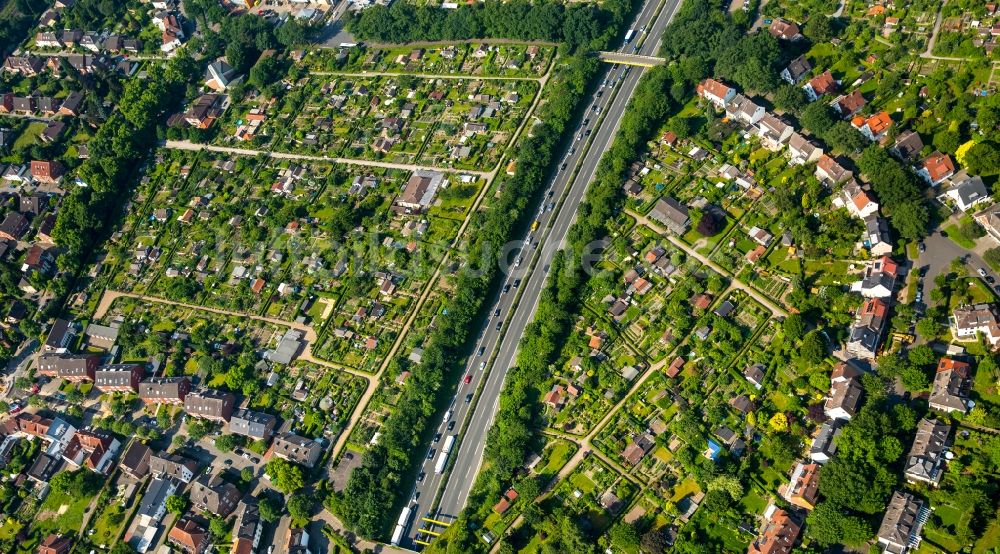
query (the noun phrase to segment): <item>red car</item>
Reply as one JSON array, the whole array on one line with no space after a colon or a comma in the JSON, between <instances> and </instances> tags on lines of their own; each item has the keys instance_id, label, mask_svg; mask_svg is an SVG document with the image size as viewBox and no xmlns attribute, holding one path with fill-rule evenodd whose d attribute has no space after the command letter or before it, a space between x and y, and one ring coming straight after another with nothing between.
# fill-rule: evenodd
<instances>
[{"instance_id":1,"label":"red car","mask_svg":"<svg viewBox=\"0 0 1000 554\"><path fill-rule=\"evenodd\" d=\"M464 383L466 384L470 384L472 379L472 375L471 374L467 374L464 379Z\"/></svg>"}]
</instances>

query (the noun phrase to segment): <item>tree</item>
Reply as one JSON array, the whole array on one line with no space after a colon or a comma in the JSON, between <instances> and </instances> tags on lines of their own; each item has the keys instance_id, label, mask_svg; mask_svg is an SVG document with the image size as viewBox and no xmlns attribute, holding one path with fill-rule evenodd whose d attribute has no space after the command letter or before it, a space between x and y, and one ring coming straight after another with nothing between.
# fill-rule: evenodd
<instances>
[{"instance_id":1,"label":"tree","mask_svg":"<svg viewBox=\"0 0 1000 554\"><path fill-rule=\"evenodd\" d=\"M111 549L109 554L137 554L135 548L131 546L128 542L124 541L117 541Z\"/></svg>"},{"instance_id":2,"label":"tree","mask_svg":"<svg viewBox=\"0 0 1000 554\"><path fill-rule=\"evenodd\" d=\"M259 502L258 507L261 519L267 522L274 522L279 520L283 512L281 502L271 496L263 496Z\"/></svg>"},{"instance_id":3,"label":"tree","mask_svg":"<svg viewBox=\"0 0 1000 554\"><path fill-rule=\"evenodd\" d=\"M244 467L240 472L240 478L244 483L248 483L253 480L254 476L254 472L252 468L248 467Z\"/></svg>"},{"instance_id":4,"label":"tree","mask_svg":"<svg viewBox=\"0 0 1000 554\"><path fill-rule=\"evenodd\" d=\"M708 491L716 491L725 492L734 501L739 500L744 495L744 487L738 478L732 475L719 475L709 482L707 487Z\"/></svg>"},{"instance_id":5,"label":"tree","mask_svg":"<svg viewBox=\"0 0 1000 554\"><path fill-rule=\"evenodd\" d=\"M230 42L227 46L225 51L227 60L232 67L239 73L244 73L249 69L256 59L259 53L250 46L241 42Z\"/></svg>"},{"instance_id":6,"label":"tree","mask_svg":"<svg viewBox=\"0 0 1000 554\"><path fill-rule=\"evenodd\" d=\"M215 445L221 452L230 452L236 448L243 445L243 437L235 434L226 434L215 438Z\"/></svg>"},{"instance_id":7,"label":"tree","mask_svg":"<svg viewBox=\"0 0 1000 554\"><path fill-rule=\"evenodd\" d=\"M248 83L258 90L263 90L273 83L277 82L282 77L282 65L273 57L268 57L260 60L251 69L249 74Z\"/></svg>"},{"instance_id":8,"label":"tree","mask_svg":"<svg viewBox=\"0 0 1000 554\"><path fill-rule=\"evenodd\" d=\"M804 26L803 30L803 34L815 43L827 42L836 35L836 30L833 24L833 19L820 13L816 13L811 16Z\"/></svg>"},{"instance_id":9,"label":"tree","mask_svg":"<svg viewBox=\"0 0 1000 554\"><path fill-rule=\"evenodd\" d=\"M782 328L786 337L791 341L794 342L798 341L805 333L805 324L801 314L794 313L787 316L782 324Z\"/></svg>"},{"instance_id":10,"label":"tree","mask_svg":"<svg viewBox=\"0 0 1000 554\"><path fill-rule=\"evenodd\" d=\"M821 544L827 546L842 544L849 546L860 546L869 540L873 534L873 530L863 518L840 512L835 505L829 502L820 502L808 516L806 530L807 534Z\"/></svg>"},{"instance_id":11,"label":"tree","mask_svg":"<svg viewBox=\"0 0 1000 554\"><path fill-rule=\"evenodd\" d=\"M925 204L920 201L909 201L898 206L894 209L890 217L891 223L901 237L909 241L913 241L921 238L927 234L930 218L929 212Z\"/></svg>"},{"instance_id":12,"label":"tree","mask_svg":"<svg viewBox=\"0 0 1000 554\"><path fill-rule=\"evenodd\" d=\"M788 430L788 420L786 415L781 412L776 412L769 420L769 425L772 430L776 432L784 432Z\"/></svg>"},{"instance_id":13,"label":"tree","mask_svg":"<svg viewBox=\"0 0 1000 554\"><path fill-rule=\"evenodd\" d=\"M783 111L790 112L797 112L805 107L808 101L804 91L800 87L786 83L780 86L774 94L774 103L777 108Z\"/></svg>"},{"instance_id":14,"label":"tree","mask_svg":"<svg viewBox=\"0 0 1000 554\"><path fill-rule=\"evenodd\" d=\"M931 317L921 319L917 324L916 329L917 333L926 340L933 340L939 336L942 330L942 326Z\"/></svg>"},{"instance_id":15,"label":"tree","mask_svg":"<svg viewBox=\"0 0 1000 554\"><path fill-rule=\"evenodd\" d=\"M227 522L227 520L219 516L213 514L213 515L208 516L209 520L209 529L212 535L216 537L224 537L229 531L230 526Z\"/></svg>"},{"instance_id":16,"label":"tree","mask_svg":"<svg viewBox=\"0 0 1000 554\"><path fill-rule=\"evenodd\" d=\"M609 537L611 544L615 551L631 551L637 549L640 545L640 536L634 525L623 522L619 522L613 526L609 532Z\"/></svg>"},{"instance_id":17,"label":"tree","mask_svg":"<svg viewBox=\"0 0 1000 554\"><path fill-rule=\"evenodd\" d=\"M986 140L975 144L968 152L964 158L968 171L971 173L983 176L990 176L1000 174L1000 145L990 140Z\"/></svg>"},{"instance_id":18,"label":"tree","mask_svg":"<svg viewBox=\"0 0 1000 554\"><path fill-rule=\"evenodd\" d=\"M266 473L270 478L276 489L286 494L293 493L304 486L305 480L303 470L297 465L291 462L278 458L273 458L266 466Z\"/></svg>"},{"instance_id":19,"label":"tree","mask_svg":"<svg viewBox=\"0 0 1000 554\"><path fill-rule=\"evenodd\" d=\"M169 512L180 515L186 512L190 504L188 497L184 494L179 495L172 495L167 498L166 503L166 507Z\"/></svg>"},{"instance_id":20,"label":"tree","mask_svg":"<svg viewBox=\"0 0 1000 554\"><path fill-rule=\"evenodd\" d=\"M833 116L832 111L825 101L817 101L810 104L804 108L800 116L800 120L804 127L816 135L822 137L826 135L832 128L836 121Z\"/></svg>"},{"instance_id":21,"label":"tree","mask_svg":"<svg viewBox=\"0 0 1000 554\"><path fill-rule=\"evenodd\" d=\"M309 518L314 507L314 502L312 497L304 494L294 494L286 501L286 506L291 517L295 519L302 520Z\"/></svg>"},{"instance_id":22,"label":"tree","mask_svg":"<svg viewBox=\"0 0 1000 554\"><path fill-rule=\"evenodd\" d=\"M827 342L817 329L804 336L799 352L800 357L809 364L814 365L818 364L826 358L827 354Z\"/></svg>"},{"instance_id":23,"label":"tree","mask_svg":"<svg viewBox=\"0 0 1000 554\"><path fill-rule=\"evenodd\" d=\"M777 88L778 84L776 65L780 56L780 48L776 38L768 33L755 33L755 34L743 36L723 50L718 57L714 71L721 77L733 81L746 91L769 92Z\"/></svg>"}]
</instances>

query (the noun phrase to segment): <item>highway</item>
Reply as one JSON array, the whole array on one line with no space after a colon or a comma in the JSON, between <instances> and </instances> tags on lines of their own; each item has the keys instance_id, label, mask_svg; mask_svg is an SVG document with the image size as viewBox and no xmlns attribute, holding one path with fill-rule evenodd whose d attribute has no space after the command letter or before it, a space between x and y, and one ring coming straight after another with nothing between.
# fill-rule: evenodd
<instances>
[{"instance_id":1,"label":"highway","mask_svg":"<svg viewBox=\"0 0 1000 554\"><path fill-rule=\"evenodd\" d=\"M419 548L418 538L427 541L430 537L419 530L432 527L419 519L425 516L448 522L455 519L464 506L482 461L487 434L495 416L507 369L515 363L518 343L534 313L545 282L545 273L554 254L562 246L587 187L594 177L600 157L611 145L626 106L639 81L643 68L611 66L601 87L594 93L578 128L574 130L573 141L536 214L539 229L529 231L523 242L524 249L510 256L514 261L467 364L466 376L461 379L445 418L440 423L434 440L428 449L409 503L413 513L401 547ZM647 0L631 27L639 31L630 43L623 46L619 51L647 55L656 54L664 29L682 0L664 0L662 10L658 10L662 0ZM461 433L450 455L452 467L447 483L434 470L448 436ZM435 509L429 509L442 486L441 500ZM518 291L521 295L512 315L511 310ZM480 388L474 403L469 402ZM486 373L487 363L494 369Z\"/></svg>"}]
</instances>

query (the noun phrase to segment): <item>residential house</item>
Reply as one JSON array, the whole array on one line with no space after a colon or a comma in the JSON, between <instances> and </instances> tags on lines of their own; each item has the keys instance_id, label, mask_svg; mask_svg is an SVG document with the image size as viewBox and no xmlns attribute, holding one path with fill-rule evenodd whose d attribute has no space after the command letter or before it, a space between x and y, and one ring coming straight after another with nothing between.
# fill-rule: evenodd
<instances>
[{"instance_id":1,"label":"residential house","mask_svg":"<svg viewBox=\"0 0 1000 554\"><path fill-rule=\"evenodd\" d=\"M818 463L823 464L829 461L836 454L837 444L836 438L841 434L841 428L838 421L834 420L823 424L812 442L809 453L810 459Z\"/></svg>"},{"instance_id":2,"label":"residential house","mask_svg":"<svg viewBox=\"0 0 1000 554\"><path fill-rule=\"evenodd\" d=\"M982 179L978 176L974 176L963 180L958 184L948 190L945 194L954 201L958 208L964 212L980 204L988 202L991 200L989 193Z\"/></svg>"},{"instance_id":3,"label":"residential house","mask_svg":"<svg viewBox=\"0 0 1000 554\"><path fill-rule=\"evenodd\" d=\"M268 440L272 435L277 422L276 418L270 414L243 409L239 409L234 412L229 420L229 432L235 434L248 437L254 440Z\"/></svg>"},{"instance_id":4,"label":"residential house","mask_svg":"<svg viewBox=\"0 0 1000 554\"><path fill-rule=\"evenodd\" d=\"M800 532L801 528L788 512L772 505L765 513L765 521L757 536L748 548L747 554L790 554Z\"/></svg>"},{"instance_id":5,"label":"residential house","mask_svg":"<svg viewBox=\"0 0 1000 554\"><path fill-rule=\"evenodd\" d=\"M839 96L830 104L831 108L839 114L843 118L851 118L861 111L866 104L866 100L859 90L855 90L848 94Z\"/></svg>"},{"instance_id":6,"label":"residential house","mask_svg":"<svg viewBox=\"0 0 1000 554\"><path fill-rule=\"evenodd\" d=\"M174 479L157 477L151 481L140 501L136 516L138 523L132 536L126 536L126 540L139 552L143 552L152 546L152 542L158 531L158 524L166 514L166 499L175 494L180 485Z\"/></svg>"},{"instance_id":7,"label":"residential house","mask_svg":"<svg viewBox=\"0 0 1000 554\"><path fill-rule=\"evenodd\" d=\"M234 485L222 479L221 475L210 476L206 473L195 480L190 491L190 499L194 508L226 519L236 508L242 495Z\"/></svg>"},{"instance_id":8,"label":"residential house","mask_svg":"<svg viewBox=\"0 0 1000 554\"><path fill-rule=\"evenodd\" d=\"M642 433L632 437L631 441L621 454L623 458L629 465L634 466L638 464L642 459L655 445L655 438L648 433Z\"/></svg>"},{"instance_id":9,"label":"residential house","mask_svg":"<svg viewBox=\"0 0 1000 554\"><path fill-rule=\"evenodd\" d=\"M815 175L818 180L826 182L827 184L834 185L844 181L852 177L852 172L846 169L837 162L837 160L828 155L822 154L818 159L816 164Z\"/></svg>"},{"instance_id":10,"label":"residential house","mask_svg":"<svg viewBox=\"0 0 1000 554\"><path fill-rule=\"evenodd\" d=\"M233 531L233 541L232 554L252 554L256 552L259 545L263 529L263 524L260 518L257 501L252 497L246 497L238 504L236 519Z\"/></svg>"},{"instance_id":11,"label":"residential house","mask_svg":"<svg viewBox=\"0 0 1000 554\"><path fill-rule=\"evenodd\" d=\"M55 249L49 248L45 248L43 244L47 242L43 235L41 228L35 236L39 242L34 244L29 248L21 266L22 273L29 274L33 272L37 272L46 275L52 274L55 269L55 259L52 253Z\"/></svg>"},{"instance_id":12,"label":"residential house","mask_svg":"<svg viewBox=\"0 0 1000 554\"><path fill-rule=\"evenodd\" d=\"M43 348L44 352L60 354L68 352L68 347L77 333L77 325L61 318L55 320L52 325Z\"/></svg>"},{"instance_id":13,"label":"residential house","mask_svg":"<svg viewBox=\"0 0 1000 554\"><path fill-rule=\"evenodd\" d=\"M762 388L763 381L765 377L765 366L760 363L755 363L747 366L744 371L743 374L746 380L758 390Z\"/></svg>"},{"instance_id":14,"label":"residential house","mask_svg":"<svg viewBox=\"0 0 1000 554\"><path fill-rule=\"evenodd\" d=\"M58 182L64 172L63 166L57 161L50 161L32 160L30 166L30 173L33 180L42 183L53 184Z\"/></svg>"},{"instance_id":15,"label":"residential house","mask_svg":"<svg viewBox=\"0 0 1000 554\"><path fill-rule=\"evenodd\" d=\"M0 238L13 241L18 241L23 237L30 227L30 222L25 216L20 213L15 211L10 211L5 217L2 223L0 223Z\"/></svg>"},{"instance_id":16,"label":"residential house","mask_svg":"<svg viewBox=\"0 0 1000 554\"><path fill-rule=\"evenodd\" d=\"M870 298L863 303L856 316L854 324L850 331L846 347L847 352L859 358L871 360L875 358L879 350L881 338L887 324L889 305L880 298Z\"/></svg>"},{"instance_id":17,"label":"residential house","mask_svg":"<svg viewBox=\"0 0 1000 554\"><path fill-rule=\"evenodd\" d=\"M761 246L768 247L773 240L773 235L765 229L755 226L753 226L748 232L748 236L755 242Z\"/></svg>"},{"instance_id":18,"label":"residential house","mask_svg":"<svg viewBox=\"0 0 1000 554\"><path fill-rule=\"evenodd\" d=\"M63 459L75 467L86 467L92 471L103 474L108 474L112 468L114 459L120 449L121 443L112 435L104 431L83 429L76 432L69 441L62 454Z\"/></svg>"},{"instance_id":19,"label":"residential house","mask_svg":"<svg viewBox=\"0 0 1000 554\"><path fill-rule=\"evenodd\" d=\"M39 48L62 48L63 44L55 32L39 32L34 36L35 45Z\"/></svg>"},{"instance_id":20,"label":"residential house","mask_svg":"<svg viewBox=\"0 0 1000 554\"><path fill-rule=\"evenodd\" d=\"M754 125L760 121L766 113L765 108L757 104L742 94L736 94L730 102L726 104L725 109L727 116L731 119L742 122L747 125Z\"/></svg>"},{"instance_id":21,"label":"residential house","mask_svg":"<svg viewBox=\"0 0 1000 554\"><path fill-rule=\"evenodd\" d=\"M221 116L223 112L222 108L224 97L218 94L209 93L200 96L194 100L189 108L184 114L184 121L189 125L196 128L203 129L209 128L216 119Z\"/></svg>"},{"instance_id":22,"label":"residential house","mask_svg":"<svg viewBox=\"0 0 1000 554\"><path fill-rule=\"evenodd\" d=\"M946 154L936 151L922 161L917 174L931 186L936 186L955 173L955 166L950 156Z\"/></svg>"},{"instance_id":23,"label":"residential house","mask_svg":"<svg viewBox=\"0 0 1000 554\"><path fill-rule=\"evenodd\" d=\"M82 92L76 91L71 91L63 101L59 109L59 114L70 116L75 116L79 115L84 96Z\"/></svg>"},{"instance_id":24,"label":"residential house","mask_svg":"<svg viewBox=\"0 0 1000 554\"><path fill-rule=\"evenodd\" d=\"M62 535L50 534L39 544L37 554L69 554L72 548L73 542L71 537Z\"/></svg>"},{"instance_id":25,"label":"residential house","mask_svg":"<svg viewBox=\"0 0 1000 554\"><path fill-rule=\"evenodd\" d=\"M203 552L207 546L209 537L206 529L200 525L191 516L184 516L172 527L168 535L168 542L186 554L199 554Z\"/></svg>"},{"instance_id":26,"label":"residential house","mask_svg":"<svg viewBox=\"0 0 1000 554\"><path fill-rule=\"evenodd\" d=\"M323 449L319 442L291 433L284 433L276 436L270 448L269 453L285 460L297 463L309 468L312 468L322 455Z\"/></svg>"},{"instance_id":27,"label":"residential house","mask_svg":"<svg viewBox=\"0 0 1000 554\"><path fill-rule=\"evenodd\" d=\"M138 363L120 363L100 366L95 372L94 381L94 386L103 393L121 392L128 393L138 393L140 383L145 373L145 365Z\"/></svg>"},{"instance_id":28,"label":"residential house","mask_svg":"<svg viewBox=\"0 0 1000 554\"><path fill-rule=\"evenodd\" d=\"M210 89L220 93L225 91L233 84L240 80L236 69L230 66L224 58L219 58L207 66L205 77L205 86Z\"/></svg>"},{"instance_id":29,"label":"residential house","mask_svg":"<svg viewBox=\"0 0 1000 554\"><path fill-rule=\"evenodd\" d=\"M803 37L797 25L793 22L778 18L773 21L768 28L768 31L771 35L780 40L795 41L799 40Z\"/></svg>"},{"instance_id":30,"label":"residential house","mask_svg":"<svg viewBox=\"0 0 1000 554\"><path fill-rule=\"evenodd\" d=\"M917 159L924 147L924 145L919 135L911 129L903 132L898 136L894 145L891 150L900 158L906 161L911 161Z\"/></svg>"},{"instance_id":31,"label":"residential house","mask_svg":"<svg viewBox=\"0 0 1000 554\"><path fill-rule=\"evenodd\" d=\"M408 181L402 193L396 200L396 205L411 211L422 211L430 206L438 189L444 183L445 177L441 172L425 170L419 170L414 172Z\"/></svg>"},{"instance_id":32,"label":"residential house","mask_svg":"<svg viewBox=\"0 0 1000 554\"><path fill-rule=\"evenodd\" d=\"M824 405L824 413L828 418L850 420L860 407L860 403L863 389L857 375L850 378L838 381L832 379L830 393Z\"/></svg>"},{"instance_id":33,"label":"residential house","mask_svg":"<svg viewBox=\"0 0 1000 554\"><path fill-rule=\"evenodd\" d=\"M162 477L179 480L184 483L189 483L194 477L198 469L198 465L196 461L183 457L179 455L164 452L151 455L149 459L149 472L155 477Z\"/></svg>"},{"instance_id":34,"label":"residential house","mask_svg":"<svg viewBox=\"0 0 1000 554\"><path fill-rule=\"evenodd\" d=\"M958 341L976 341L980 333L992 347L996 347L1000 340L1000 324L995 307L991 304L981 303L977 304L960 306L954 309L953 314L949 319L952 337Z\"/></svg>"},{"instance_id":35,"label":"residential house","mask_svg":"<svg viewBox=\"0 0 1000 554\"><path fill-rule=\"evenodd\" d=\"M138 440L133 440L122 455L119 463L119 467L124 474L135 480L139 480L145 477L149 473L150 469L151 449Z\"/></svg>"},{"instance_id":36,"label":"residential house","mask_svg":"<svg viewBox=\"0 0 1000 554\"><path fill-rule=\"evenodd\" d=\"M832 94L837 91L837 83L829 70L827 70L809 80L802 88L810 102L818 100L822 96Z\"/></svg>"},{"instance_id":37,"label":"residential house","mask_svg":"<svg viewBox=\"0 0 1000 554\"><path fill-rule=\"evenodd\" d=\"M1000 203L996 203L973 215L975 221L981 225L986 231L988 235L996 241L1000 242Z\"/></svg>"},{"instance_id":38,"label":"residential house","mask_svg":"<svg viewBox=\"0 0 1000 554\"><path fill-rule=\"evenodd\" d=\"M192 391L183 398L184 409L188 415L220 422L229 421L236 401L235 397L232 393L209 389L203 389L196 391Z\"/></svg>"},{"instance_id":39,"label":"residential house","mask_svg":"<svg viewBox=\"0 0 1000 554\"><path fill-rule=\"evenodd\" d=\"M720 109L724 109L726 104L736 96L736 90L712 78L705 78L696 88L698 95L704 98Z\"/></svg>"},{"instance_id":40,"label":"residential house","mask_svg":"<svg viewBox=\"0 0 1000 554\"><path fill-rule=\"evenodd\" d=\"M759 120L758 125L758 135L761 141L762 146L771 151L778 151L782 149L788 141L795 130L779 118L769 113Z\"/></svg>"},{"instance_id":41,"label":"residential house","mask_svg":"<svg viewBox=\"0 0 1000 554\"><path fill-rule=\"evenodd\" d=\"M91 323L85 329L84 334L88 341L89 345L100 349L109 350L116 344L119 331L118 327L113 327Z\"/></svg>"},{"instance_id":42,"label":"residential house","mask_svg":"<svg viewBox=\"0 0 1000 554\"><path fill-rule=\"evenodd\" d=\"M886 255L876 260L867 264L862 280L852 283L852 291L858 292L866 298L878 298L885 299L891 297L894 291L899 269L898 264Z\"/></svg>"},{"instance_id":43,"label":"residential house","mask_svg":"<svg viewBox=\"0 0 1000 554\"><path fill-rule=\"evenodd\" d=\"M75 383L94 380L96 370L99 363L99 357L95 355L49 354L39 355L37 370L39 374L51 377L56 377Z\"/></svg>"},{"instance_id":44,"label":"residential house","mask_svg":"<svg viewBox=\"0 0 1000 554\"><path fill-rule=\"evenodd\" d=\"M852 126L861 132L865 137L874 142L880 142L886 135L892 125L892 121L888 113L883 111L867 118L860 116L855 116L851 121Z\"/></svg>"},{"instance_id":45,"label":"residential house","mask_svg":"<svg viewBox=\"0 0 1000 554\"><path fill-rule=\"evenodd\" d=\"M876 256L885 256L892 252L891 236L887 222L878 215L870 215L864 219L866 230L865 238L863 241L864 246L868 249L871 255Z\"/></svg>"},{"instance_id":46,"label":"residential house","mask_svg":"<svg viewBox=\"0 0 1000 554\"><path fill-rule=\"evenodd\" d=\"M972 369L969 363L951 358L946 357L939 359L930 395L928 400L930 408L948 413L955 412L966 413L969 409L969 394L972 387Z\"/></svg>"},{"instance_id":47,"label":"residential house","mask_svg":"<svg viewBox=\"0 0 1000 554\"><path fill-rule=\"evenodd\" d=\"M664 225L672 232L678 235L683 235L687 230L690 224L689 211L687 207L671 197L664 197L659 199L649 213L650 218Z\"/></svg>"},{"instance_id":48,"label":"residential house","mask_svg":"<svg viewBox=\"0 0 1000 554\"><path fill-rule=\"evenodd\" d=\"M812 70L812 66L804 53L791 61L787 67L783 69L780 75L781 79L789 84L794 85L800 81Z\"/></svg>"},{"instance_id":49,"label":"residential house","mask_svg":"<svg viewBox=\"0 0 1000 554\"><path fill-rule=\"evenodd\" d=\"M920 546L922 529L929 515L929 510L924 502L908 492L894 491L877 534L877 543L884 553L891 554L907 554L911 549L915 550Z\"/></svg>"},{"instance_id":50,"label":"residential house","mask_svg":"<svg viewBox=\"0 0 1000 554\"><path fill-rule=\"evenodd\" d=\"M44 62L41 58L34 56L28 55L26 56L8 56L5 60L3 68L4 72L17 73L29 77L34 76L40 73L44 67Z\"/></svg>"},{"instance_id":51,"label":"residential house","mask_svg":"<svg viewBox=\"0 0 1000 554\"><path fill-rule=\"evenodd\" d=\"M191 381L186 377L153 377L141 381L139 385L139 396L142 401L147 404L158 403L166 403L179 405L183 405L185 397L191 391Z\"/></svg>"},{"instance_id":52,"label":"residential house","mask_svg":"<svg viewBox=\"0 0 1000 554\"><path fill-rule=\"evenodd\" d=\"M913 483L922 482L934 487L938 486L943 475L949 445L950 425L936 420L923 418L917 425L915 437L905 463L904 475L908 482Z\"/></svg>"},{"instance_id":53,"label":"residential house","mask_svg":"<svg viewBox=\"0 0 1000 554\"><path fill-rule=\"evenodd\" d=\"M810 463L798 462L791 475L789 484L783 488L783 499L794 505L810 511L814 508L818 500L819 469L821 466L817 463Z\"/></svg>"},{"instance_id":54,"label":"residential house","mask_svg":"<svg viewBox=\"0 0 1000 554\"><path fill-rule=\"evenodd\" d=\"M788 142L788 150L790 158L790 162L794 165L802 165L813 162L818 161L823 154L823 150L819 147L795 131L791 133Z\"/></svg>"},{"instance_id":55,"label":"residential house","mask_svg":"<svg viewBox=\"0 0 1000 554\"><path fill-rule=\"evenodd\" d=\"M303 339L304 335L301 330L289 328L284 334L275 349L267 349L264 354L264 359L276 363L286 365L290 364L299 354L304 345Z\"/></svg>"}]
</instances>

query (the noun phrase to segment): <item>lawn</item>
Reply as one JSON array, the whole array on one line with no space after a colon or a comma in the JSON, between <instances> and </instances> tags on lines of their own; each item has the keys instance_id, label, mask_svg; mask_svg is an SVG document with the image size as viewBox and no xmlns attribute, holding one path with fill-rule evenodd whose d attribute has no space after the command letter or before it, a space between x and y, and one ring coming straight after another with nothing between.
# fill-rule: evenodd
<instances>
[{"instance_id":1,"label":"lawn","mask_svg":"<svg viewBox=\"0 0 1000 554\"><path fill-rule=\"evenodd\" d=\"M90 503L93 499L93 496L75 499L65 493L52 491L41 506L35 520L32 525L32 531L45 535L55 532L62 533L79 532L83 522L83 518Z\"/></svg>"},{"instance_id":2,"label":"lawn","mask_svg":"<svg viewBox=\"0 0 1000 554\"><path fill-rule=\"evenodd\" d=\"M975 544L973 550L973 554L987 554L995 549L1000 548L1000 520L994 519L987 527L983 535Z\"/></svg>"},{"instance_id":3,"label":"lawn","mask_svg":"<svg viewBox=\"0 0 1000 554\"><path fill-rule=\"evenodd\" d=\"M29 124L22 134L16 139L12 147L12 151L19 152L39 142L38 137L46 129L46 123L42 122L34 122Z\"/></svg>"},{"instance_id":4,"label":"lawn","mask_svg":"<svg viewBox=\"0 0 1000 554\"><path fill-rule=\"evenodd\" d=\"M685 480L680 483L674 490L671 502L676 503L687 496L693 494L697 493L700 489L696 481L692 476L688 476Z\"/></svg>"},{"instance_id":5,"label":"lawn","mask_svg":"<svg viewBox=\"0 0 1000 554\"><path fill-rule=\"evenodd\" d=\"M8 540L14 538L24 525L12 517L9 517L0 528L0 540Z\"/></svg>"},{"instance_id":6,"label":"lawn","mask_svg":"<svg viewBox=\"0 0 1000 554\"><path fill-rule=\"evenodd\" d=\"M963 248L971 250L975 248L975 242L966 237L961 233L957 224L952 224L944 228L944 230L947 234L948 238Z\"/></svg>"}]
</instances>

